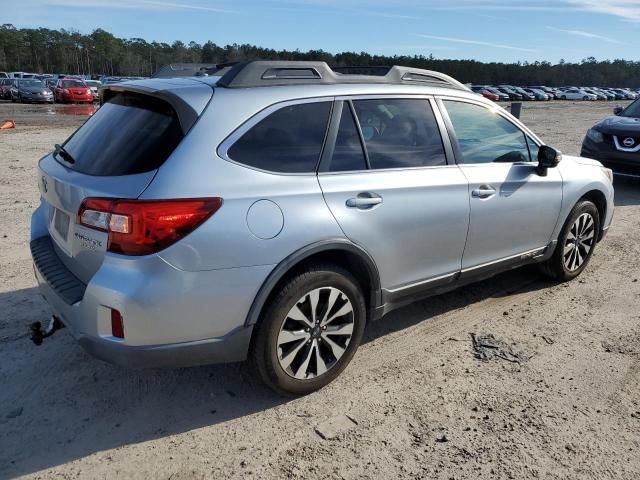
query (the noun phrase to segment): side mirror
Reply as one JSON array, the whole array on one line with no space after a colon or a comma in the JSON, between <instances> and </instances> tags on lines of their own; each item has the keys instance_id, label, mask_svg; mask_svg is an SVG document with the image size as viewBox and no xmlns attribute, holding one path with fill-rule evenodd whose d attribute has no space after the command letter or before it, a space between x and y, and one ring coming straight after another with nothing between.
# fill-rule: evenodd
<instances>
[{"instance_id":1,"label":"side mirror","mask_svg":"<svg viewBox=\"0 0 640 480\"><path fill-rule=\"evenodd\" d=\"M538 162L537 173L541 176L546 176L549 168L556 168L562 159L562 153L558 150L549 146L543 145L539 148L538 157Z\"/></svg>"},{"instance_id":2,"label":"side mirror","mask_svg":"<svg viewBox=\"0 0 640 480\"><path fill-rule=\"evenodd\" d=\"M620 106L618 106L613 109L614 115L618 116L623 112L624 108Z\"/></svg>"}]
</instances>

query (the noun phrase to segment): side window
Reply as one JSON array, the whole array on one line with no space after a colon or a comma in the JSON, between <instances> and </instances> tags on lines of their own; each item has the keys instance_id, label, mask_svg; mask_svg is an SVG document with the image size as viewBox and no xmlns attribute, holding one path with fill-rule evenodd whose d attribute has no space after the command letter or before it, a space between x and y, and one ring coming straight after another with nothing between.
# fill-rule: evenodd
<instances>
[{"instance_id":1,"label":"side window","mask_svg":"<svg viewBox=\"0 0 640 480\"><path fill-rule=\"evenodd\" d=\"M276 111L256 124L248 131L229 149L228 154L232 160L250 166L274 172L293 173L306 173L315 171L323 145L331 106L331 102L315 102L286 106Z\"/></svg>"},{"instance_id":2,"label":"side window","mask_svg":"<svg viewBox=\"0 0 640 480\"><path fill-rule=\"evenodd\" d=\"M444 101L447 110L462 154L464 163L469 164L500 162L514 163L531 161L525 134L517 126L498 114L485 107L469 103L454 101Z\"/></svg>"},{"instance_id":3,"label":"side window","mask_svg":"<svg viewBox=\"0 0 640 480\"><path fill-rule=\"evenodd\" d=\"M360 138L359 133L348 102L344 102L336 140L334 150L328 170L332 172L363 170L367 169L366 161Z\"/></svg>"},{"instance_id":4,"label":"side window","mask_svg":"<svg viewBox=\"0 0 640 480\"><path fill-rule=\"evenodd\" d=\"M402 168L445 165L446 159L439 129L429 101L421 99L373 99L371 100L357 100L353 102L361 127L370 163L371 169Z\"/></svg>"}]
</instances>

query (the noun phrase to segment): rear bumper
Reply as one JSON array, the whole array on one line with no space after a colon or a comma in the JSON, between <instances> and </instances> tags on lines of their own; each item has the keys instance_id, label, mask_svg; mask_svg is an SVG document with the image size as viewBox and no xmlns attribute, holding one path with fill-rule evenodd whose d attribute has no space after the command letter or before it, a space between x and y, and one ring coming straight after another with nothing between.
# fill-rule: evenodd
<instances>
[{"instance_id":1,"label":"rear bumper","mask_svg":"<svg viewBox=\"0 0 640 480\"><path fill-rule=\"evenodd\" d=\"M78 342L89 354L104 361L129 368L167 368L238 362L246 360L253 327L241 327L236 330L222 337L199 341L147 346L127 346L98 338L82 335L77 338Z\"/></svg>"},{"instance_id":2,"label":"rear bumper","mask_svg":"<svg viewBox=\"0 0 640 480\"><path fill-rule=\"evenodd\" d=\"M34 249L34 269L40 292L47 301L55 314L65 325L76 340L92 355L108 362L132 368L161 367L178 367L242 361L247 357L253 327L245 326L246 317L255 295L271 270L268 266L197 272L187 272L176 269L155 256L126 259L107 255L101 267L86 286L79 281L62 263L49 237L41 237L31 241L44 252ZM116 309L123 315L125 339L114 338L111 333L110 308Z\"/></svg>"}]
</instances>

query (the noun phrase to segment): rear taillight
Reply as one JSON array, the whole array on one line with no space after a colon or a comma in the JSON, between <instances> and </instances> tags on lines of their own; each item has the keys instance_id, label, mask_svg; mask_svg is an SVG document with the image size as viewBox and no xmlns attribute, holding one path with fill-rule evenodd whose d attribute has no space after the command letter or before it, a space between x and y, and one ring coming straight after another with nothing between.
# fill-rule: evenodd
<instances>
[{"instance_id":1,"label":"rear taillight","mask_svg":"<svg viewBox=\"0 0 640 480\"><path fill-rule=\"evenodd\" d=\"M77 223L86 227L109 233L108 251L125 255L147 255L164 249L187 235L204 222L222 206L222 197L209 198L164 200L134 200L95 198L85 199L78 213Z\"/></svg>"}]
</instances>

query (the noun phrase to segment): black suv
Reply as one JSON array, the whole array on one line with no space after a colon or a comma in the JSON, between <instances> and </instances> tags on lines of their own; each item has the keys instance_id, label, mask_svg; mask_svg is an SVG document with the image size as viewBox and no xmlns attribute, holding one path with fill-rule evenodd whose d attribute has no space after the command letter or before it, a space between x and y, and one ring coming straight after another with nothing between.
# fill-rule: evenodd
<instances>
[{"instance_id":1,"label":"black suv","mask_svg":"<svg viewBox=\"0 0 640 480\"><path fill-rule=\"evenodd\" d=\"M626 108L618 107L614 109L615 116L607 117L598 123L588 131L583 142L581 156L596 159L619 173L636 175L640 176L640 100L637 100Z\"/></svg>"}]
</instances>

